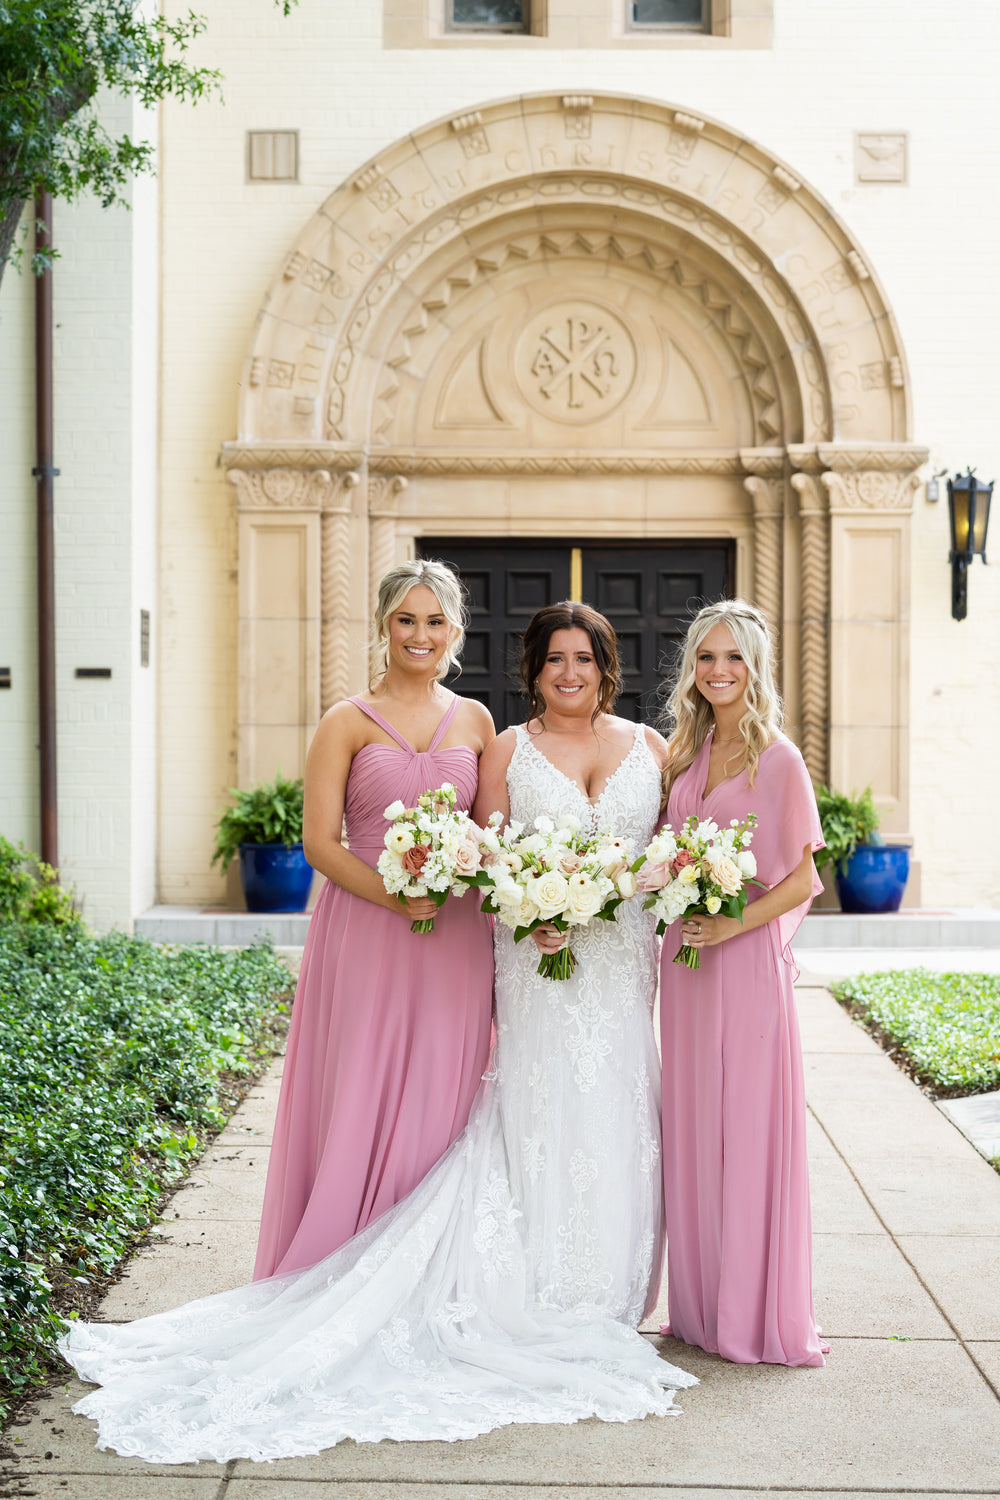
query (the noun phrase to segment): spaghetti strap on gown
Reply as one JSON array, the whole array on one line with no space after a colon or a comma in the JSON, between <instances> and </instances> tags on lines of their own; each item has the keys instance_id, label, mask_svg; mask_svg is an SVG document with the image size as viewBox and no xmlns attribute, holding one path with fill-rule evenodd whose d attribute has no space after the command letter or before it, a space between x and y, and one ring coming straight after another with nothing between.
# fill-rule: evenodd
<instances>
[{"instance_id":1,"label":"spaghetti strap on gown","mask_svg":"<svg viewBox=\"0 0 1000 1500\"><path fill-rule=\"evenodd\" d=\"M277 1458L314 1453L341 1440L451 1440L472 1437L511 1422L566 1423L593 1416L616 1422L672 1412L673 1388L696 1383L693 1377L667 1363L635 1328L660 1284L662 1218L656 1058L651 1015L656 969L655 939L649 918L634 901L621 907L618 920L573 933L579 967L566 982L539 978L535 945L497 933L497 1040L494 1067L483 1084L467 1128L416 1190L350 1243L308 1270L273 1277L130 1325L73 1324L60 1347L84 1379L103 1382L74 1408L99 1420L99 1445L158 1462ZM571 811L592 832L608 824L637 850L649 840L658 814L661 779L639 727L632 747L594 805L520 732L508 773L512 818L522 821Z\"/></svg>"},{"instance_id":2,"label":"spaghetti strap on gown","mask_svg":"<svg viewBox=\"0 0 1000 1500\"><path fill-rule=\"evenodd\" d=\"M663 1077L663 1136L668 1252L668 1333L735 1362L822 1366L824 1351L813 1312L809 1185L805 1138L806 1106L790 944L811 899L773 921L702 951L699 970L672 963L680 945L680 921L668 929L663 941L660 994ZM805 846L823 846L815 798L804 762L795 746L782 735L762 752L753 789L744 772L721 783L705 796L712 735L708 736L696 761L672 784L666 818L676 830L693 814L724 826L753 812L760 818L752 843L760 880L770 889L799 866ZM823 887L814 874L814 895Z\"/></svg>"},{"instance_id":3,"label":"spaghetti strap on gown","mask_svg":"<svg viewBox=\"0 0 1000 1500\"><path fill-rule=\"evenodd\" d=\"M474 895L449 900L437 915L433 934L411 934L406 918L326 881L311 919L298 981L265 1192L254 1279L311 1265L334 1251L412 1190L463 1129L488 1059L492 1008L492 949L490 925ZM395 742L365 744L352 761L346 789L345 820L351 852L373 867L383 848L384 808L398 797L411 806L419 794L449 780L455 785L459 809L471 808L479 780L476 754L466 745L439 749L461 701L457 697L445 713L426 752L416 752L373 706L355 697L352 702Z\"/></svg>"}]
</instances>

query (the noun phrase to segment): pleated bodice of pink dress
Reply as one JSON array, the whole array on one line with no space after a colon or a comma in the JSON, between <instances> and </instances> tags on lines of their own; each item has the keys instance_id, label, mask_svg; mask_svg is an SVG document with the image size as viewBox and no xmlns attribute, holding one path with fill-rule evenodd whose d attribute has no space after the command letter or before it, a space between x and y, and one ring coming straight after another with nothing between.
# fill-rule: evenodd
<instances>
[{"instance_id":1,"label":"pleated bodice of pink dress","mask_svg":"<svg viewBox=\"0 0 1000 1500\"><path fill-rule=\"evenodd\" d=\"M660 991L663 1080L663 1126L669 1323L663 1331L736 1362L822 1366L824 1350L813 1312L809 1186L805 1139L806 1111L801 1047L793 991L795 973L789 945L810 901L776 920L702 951L699 971L672 962L680 945L680 921L667 930L663 942ZM798 867L805 848L823 846L814 793L801 755L790 741L781 736L762 753L752 790L744 773L723 782L705 796L712 735L696 759L671 787L666 819L676 831L693 814L723 826L754 811L760 819L752 843L760 880L770 889ZM813 895L823 888L815 876ZM762 892L751 886L751 901Z\"/></svg>"},{"instance_id":2,"label":"pleated bodice of pink dress","mask_svg":"<svg viewBox=\"0 0 1000 1500\"><path fill-rule=\"evenodd\" d=\"M411 934L407 916L376 905L327 881L312 916L297 986L263 1208L254 1279L303 1268L323 1259L409 1193L464 1128L490 1052L493 962L491 927L474 893L444 903L431 934ZM417 753L371 705L356 697L352 701L396 742L365 744L352 761L346 790L345 821L350 850L373 868L384 846L385 808L397 798L412 806L419 794L449 781L456 787L458 808L469 811L477 790L478 758L469 746L439 748L461 700L448 708L427 751Z\"/></svg>"}]
</instances>

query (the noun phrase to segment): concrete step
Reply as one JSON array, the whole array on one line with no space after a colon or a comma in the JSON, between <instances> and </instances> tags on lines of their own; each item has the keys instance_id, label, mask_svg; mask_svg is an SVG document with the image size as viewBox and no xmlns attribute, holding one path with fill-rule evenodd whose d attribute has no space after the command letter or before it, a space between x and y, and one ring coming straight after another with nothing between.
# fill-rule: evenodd
<instances>
[{"instance_id":1,"label":"concrete step","mask_svg":"<svg viewBox=\"0 0 1000 1500\"><path fill-rule=\"evenodd\" d=\"M880 915L850 915L837 912L819 912L807 916L795 940L795 951L805 954L807 950L888 949L1000 949L1000 911L992 909L915 909ZM262 935L268 935L278 947L301 947L305 942L309 913L256 914L208 907L157 905L135 919L135 932L157 941L175 943L201 942L229 946L246 946Z\"/></svg>"}]
</instances>

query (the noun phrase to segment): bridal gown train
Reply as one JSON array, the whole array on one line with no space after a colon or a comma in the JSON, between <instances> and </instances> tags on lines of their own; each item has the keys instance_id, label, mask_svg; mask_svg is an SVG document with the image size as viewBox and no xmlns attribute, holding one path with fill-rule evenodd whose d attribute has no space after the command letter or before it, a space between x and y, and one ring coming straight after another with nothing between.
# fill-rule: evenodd
<instances>
[{"instance_id":1,"label":"bridal gown train","mask_svg":"<svg viewBox=\"0 0 1000 1500\"><path fill-rule=\"evenodd\" d=\"M565 1423L593 1416L616 1422L673 1412L673 1389L697 1382L665 1361L635 1328L658 1291L663 1246L658 1067L651 1021L657 954L649 916L627 902L616 921L573 932L578 968L569 981L545 981L535 974L538 952L529 940L515 946L506 928L496 934L497 1044L468 1126L417 1188L347 1244L312 1267L262 1280L129 1325L72 1324L60 1347L82 1378L101 1384L74 1408L99 1421L99 1446L162 1463L287 1457L318 1452L344 1439L465 1439L512 1422ZM590 829L611 828L638 849L650 838L657 817L661 781L639 726L633 744L594 805L541 754L521 728L508 773L512 820L572 812Z\"/></svg>"}]
</instances>

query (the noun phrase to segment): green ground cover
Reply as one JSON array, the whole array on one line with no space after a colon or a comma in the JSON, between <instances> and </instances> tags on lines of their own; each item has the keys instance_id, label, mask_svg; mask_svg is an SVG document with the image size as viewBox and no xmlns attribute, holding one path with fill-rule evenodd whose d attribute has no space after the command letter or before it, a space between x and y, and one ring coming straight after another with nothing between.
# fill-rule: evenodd
<instances>
[{"instance_id":1,"label":"green ground cover","mask_svg":"<svg viewBox=\"0 0 1000 1500\"><path fill-rule=\"evenodd\" d=\"M1000 1087L1000 975L970 973L939 973L920 969L858 975L830 986L836 998L900 1053L915 1078L939 1096L985 1092Z\"/></svg>"},{"instance_id":2,"label":"green ground cover","mask_svg":"<svg viewBox=\"0 0 1000 1500\"><path fill-rule=\"evenodd\" d=\"M257 1072L275 1049L290 986L289 972L267 946L228 952L197 946L169 950L121 934L93 938L78 923L63 927L0 921L0 1418L31 1386L44 1379L62 1313L86 1303L157 1216L165 1189L181 1178L210 1135L225 1122L238 1094L238 1079Z\"/></svg>"}]
</instances>

